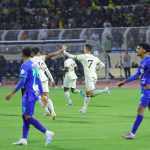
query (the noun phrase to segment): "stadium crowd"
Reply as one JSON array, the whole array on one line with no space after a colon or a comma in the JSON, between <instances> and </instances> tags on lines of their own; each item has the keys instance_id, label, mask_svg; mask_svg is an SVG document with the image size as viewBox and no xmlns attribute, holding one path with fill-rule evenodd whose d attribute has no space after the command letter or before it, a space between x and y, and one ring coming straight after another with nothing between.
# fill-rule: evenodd
<instances>
[{"instance_id":1,"label":"stadium crowd","mask_svg":"<svg viewBox=\"0 0 150 150\"><path fill-rule=\"evenodd\" d=\"M70 28L103 27L103 22L107 21L111 23L113 27L120 26L118 27L125 26L148 26L150 23L149 16L150 18L150 8L148 0L74 0L41 0L43 1L37 0L1 0L0 7L0 23L1 21L0 28L1 30L6 29L33 29L46 28L50 29L59 28Z\"/></svg>"}]
</instances>

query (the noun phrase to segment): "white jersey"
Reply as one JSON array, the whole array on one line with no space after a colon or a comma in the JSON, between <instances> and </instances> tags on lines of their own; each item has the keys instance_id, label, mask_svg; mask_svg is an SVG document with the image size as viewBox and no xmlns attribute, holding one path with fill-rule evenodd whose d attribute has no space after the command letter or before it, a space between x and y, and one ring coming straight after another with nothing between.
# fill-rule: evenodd
<instances>
[{"instance_id":1,"label":"white jersey","mask_svg":"<svg viewBox=\"0 0 150 150\"><path fill-rule=\"evenodd\" d=\"M85 78L86 80L89 79L97 79L97 75L96 71L99 64L99 67L103 68L105 65L102 61L93 55L91 54L79 54L81 55L76 55L76 56L75 58L81 62L83 66Z\"/></svg>"},{"instance_id":2,"label":"white jersey","mask_svg":"<svg viewBox=\"0 0 150 150\"><path fill-rule=\"evenodd\" d=\"M40 79L42 82L47 81L48 81L48 78L46 74L45 73L46 68L47 70L47 65L45 63L45 57L46 59L45 55L40 55L42 56L35 56L32 58L30 59L34 62L32 63L36 63L38 67L39 71L39 75Z\"/></svg>"},{"instance_id":3,"label":"white jersey","mask_svg":"<svg viewBox=\"0 0 150 150\"><path fill-rule=\"evenodd\" d=\"M75 71L75 67L77 66L74 60L70 58L69 58L67 59L66 59L64 63L64 67L68 69L68 70L65 75L65 79L66 78L70 80L78 79L77 78Z\"/></svg>"}]
</instances>

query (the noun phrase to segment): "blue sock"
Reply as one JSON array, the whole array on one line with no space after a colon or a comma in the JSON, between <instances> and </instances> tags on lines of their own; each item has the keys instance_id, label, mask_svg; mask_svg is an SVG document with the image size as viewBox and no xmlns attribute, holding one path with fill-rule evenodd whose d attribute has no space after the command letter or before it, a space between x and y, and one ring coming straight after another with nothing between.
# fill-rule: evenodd
<instances>
[{"instance_id":1,"label":"blue sock","mask_svg":"<svg viewBox=\"0 0 150 150\"><path fill-rule=\"evenodd\" d=\"M29 130L29 126L30 124L29 120L25 120L24 116L23 118L23 122L22 133L22 138L23 138L27 139Z\"/></svg>"},{"instance_id":2,"label":"blue sock","mask_svg":"<svg viewBox=\"0 0 150 150\"><path fill-rule=\"evenodd\" d=\"M131 133L132 132L134 134L135 134L143 119L143 115L137 115L136 119L132 127Z\"/></svg>"},{"instance_id":3,"label":"blue sock","mask_svg":"<svg viewBox=\"0 0 150 150\"><path fill-rule=\"evenodd\" d=\"M45 133L47 129L37 120L35 118L31 117L30 120L30 124L32 124L35 128L39 130L40 132Z\"/></svg>"}]
</instances>

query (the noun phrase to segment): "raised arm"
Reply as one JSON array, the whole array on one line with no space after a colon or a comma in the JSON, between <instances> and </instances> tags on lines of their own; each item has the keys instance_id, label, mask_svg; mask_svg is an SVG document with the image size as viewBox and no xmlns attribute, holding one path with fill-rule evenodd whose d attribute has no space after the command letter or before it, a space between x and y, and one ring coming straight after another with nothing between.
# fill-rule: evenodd
<instances>
[{"instance_id":1,"label":"raised arm","mask_svg":"<svg viewBox=\"0 0 150 150\"><path fill-rule=\"evenodd\" d=\"M48 53L46 56L46 59L54 57L59 55L63 53L64 50L61 48L55 52Z\"/></svg>"}]
</instances>

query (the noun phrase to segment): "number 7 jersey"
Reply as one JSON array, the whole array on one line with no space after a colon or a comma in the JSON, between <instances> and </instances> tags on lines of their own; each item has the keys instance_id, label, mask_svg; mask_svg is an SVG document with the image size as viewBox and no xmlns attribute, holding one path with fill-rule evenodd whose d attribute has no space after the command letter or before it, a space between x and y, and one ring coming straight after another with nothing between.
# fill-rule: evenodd
<instances>
[{"instance_id":1,"label":"number 7 jersey","mask_svg":"<svg viewBox=\"0 0 150 150\"><path fill-rule=\"evenodd\" d=\"M97 72L98 67L101 68L103 68L105 65L100 59L91 54L79 54L81 55L76 55L76 59L81 62L81 63L83 66L85 79L97 79L97 75L96 70Z\"/></svg>"}]
</instances>

